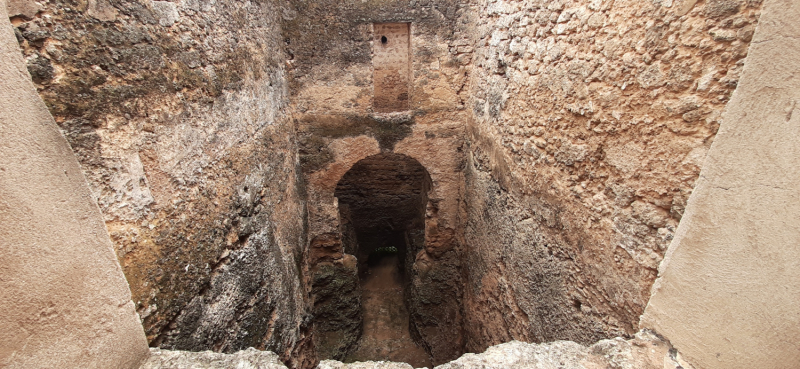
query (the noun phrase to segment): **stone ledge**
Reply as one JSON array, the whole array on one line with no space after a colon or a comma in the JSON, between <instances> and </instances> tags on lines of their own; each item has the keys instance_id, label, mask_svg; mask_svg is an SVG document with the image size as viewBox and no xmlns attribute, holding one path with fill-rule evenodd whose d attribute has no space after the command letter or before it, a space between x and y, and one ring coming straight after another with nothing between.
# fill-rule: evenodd
<instances>
[{"instance_id":1,"label":"stone ledge","mask_svg":"<svg viewBox=\"0 0 800 369\"><path fill-rule=\"evenodd\" d=\"M287 369L275 353L268 351L261 351L251 348L231 354L216 353L211 351L196 352L163 350L156 348L150 348L151 356L139 369L221 369L227 368L246 369Z\"/></svg>"},{"instance_id":2,"label":"stone ledge","mask_svg":"<svg viewBox=\"0 0 800 369\"><path fill-rule=\"evenodd\" d=\"M694 369L682 360L679 353L667 342L652 332L644 330L636 334L635 338L628 340L619 337L600 341L591 346L587 347L571 341L557 341L549 343L537 344L514 341L490 347L485 352L478 354L468 353L453 361L435 367L435 369L505 369L509 368L526 369L603 369L607 368L626 369ZM232 354L224 354L207 351L201 352L169 351L152 348L150 358L140 369L212 369L233 368L286 369L275 354L268 351L259 351L252 348ZM326 359L318 364L317 369L414 369L411 365L404 363L378 361L347 363Z\"/></svg>"}]
</instances>

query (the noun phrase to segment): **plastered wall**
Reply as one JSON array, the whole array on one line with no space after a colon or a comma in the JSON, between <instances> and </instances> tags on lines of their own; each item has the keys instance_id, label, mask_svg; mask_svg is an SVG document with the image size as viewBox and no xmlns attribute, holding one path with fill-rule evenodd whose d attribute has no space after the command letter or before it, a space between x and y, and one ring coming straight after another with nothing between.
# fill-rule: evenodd
<instances>
[{"instance_id":1,"label":"plastered wall","mask_svg":"<svg viewBox=\"0 0 800 369\"><path fill-rule=\"evenodd\" d=\"M403 111L409 109L409 74L410 28L408 23L378 23L374 25L373 56L374 102L374 109L379 112Z\"/></svg>"},{"instance_id":2,"label":"plastered wall","mask_svg":"<svg viewBox=\"0 0 800 369\"><path fill-rule=\"evenodd\" d=\"M148 355L147 343L127 285L99 211L76 158L35 89L8 19L5 0L0 3L0 138L0 262L0 368L136 368Z\"/></svg>"},{"instance_id":3,"label":"plastered wall","mask_svg":"<svg viewBox=\"0 0 800 369\"><path fill-rule=\"evenodd\" d=\"M800 58L800 3L792 0L767 0L736 90L722 117L722 124L708 155L679 227L661 265L651 298L641 321L641 327L654 329L665 336L697 368L797 368L800 362L800 234L797 220L800 216L800 151L797 140L800 135L800 115L796 109L800 98L800 70L797 63Z\"/></svg>"}]
</instances>

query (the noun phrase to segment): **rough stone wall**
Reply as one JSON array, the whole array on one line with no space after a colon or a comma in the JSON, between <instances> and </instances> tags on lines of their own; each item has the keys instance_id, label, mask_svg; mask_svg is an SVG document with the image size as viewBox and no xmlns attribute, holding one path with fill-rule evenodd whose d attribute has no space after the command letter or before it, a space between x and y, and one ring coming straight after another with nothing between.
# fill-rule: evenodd
<instances>
[{"instance_id":1,"label":"rough stone wall","mask_svg":"<svg viewBox=\"0 0 800 369\"><path fill-rule=\"evenodd\" d=\"M343 359L352 350L362 334L362 326L361 291L356 260L352 255L344 255L339 259L314 263L314 267L311 271L312 278L311 285L315 298L313 312L314 317L313 338L318 357Z\"/></svg>"},{"instance_id":2,"label":"rough stone wall","mask_svg":"<svg viewBox=\"0 0 800 369\"><path fill-rule=\"evenodd\" d=\"M284 11L284 37L289 55L291 100L297 115L300 156L307 187L310 245L327 245L313 240L341 232L334 192L338 180L359 160L383 152L405 154L419 161L430 174L432 183L426 219L426 249L415 257L420 275L437 275L434 285L427 285L428 293L439 295L443 299L416 304L418 310L425 310L428 317L420 334L424 341L432 342L431 351L437 360L449 360L461 353L463 342L461 331L460 287L457 255L460 200L463 193L463 134L468 112L465 108L468 67L471 60L467 24L462 22L467 13L460 2L451 0L326 1L292 1L292 8ZM374 111L373 51L373 23L411 22L409 111L383 114Z\"/></svg>"},{"instance_id":3,"label":"rough stone wall","mask_svg":"<svg viewBox=\"0 0 800 369\"><path fill-rule=\"evenodd\" d=\"M35 89L6 14L6 1L0 0L0 130L3 143L0 147L0 282L0 308L4 312L0 324L0 368L137 368L148 356L147 343L126 282L99 211L77 159Z\"/></svg>"},{"instance_id":4,"label":"rough stone wall","mask_svg":"<svg viewBox=\"0 0 800 369\"><path fill-rule=\"evenodd\" d=\"M372 57L373 49L372 23L411 22L411 84L410 109L430 112L436 110L448 110L461 106L463 99L466 67L470 61L467 44L468 26L464 23L465 9L459 0L401 0L343 1L323 0L319 1L290 1L291 7L284 9L284 35L290 59L291 93L299 112L310 114L364 114L372 111L373 79ZM462 45L458 52L456 45Z\"/></svg>"},{"instance_id":5,"label":"rough stone wall","mask_svg":"<svg viewBox=\"0 0 800 369\"><path fill-rule=\"evenodd\" d=\"M287 86L277 1L167 1L109 0L32 2L23 0L12 3L12 23L39 91L78 157L101 209L151 344L174 349L233 351L251 346L274 350L284 358L302 362L307 356L303 324L307 310L301 282L300 258L304 242L303 205L299 192L294 127L287 114Z\"/></svg>"},{"instance_id":6,"label":"rough stone wall","mask_svg":"<svg viewBox=\"0 0 800 369\"><path fill-rule=\"evenodd\" d=\"M426 196L430 186L428 175L424 168L415 160L405 155L387 154L378 154L361 160L344 175L337 185L335 192L340 207L347 206L351 222L357 230L381 229L406 230L425 227L421 221L427 201Z\"/></svg>"},{"instance_id":7,"label":"rough stone wall","mask_svg":"<svg viewBox=\"0 0 800 369\"><path fill-rule=\"evenodd\" d=\"M506 1L479 1L471 89L466 205L465 264L470 266L464 291L468 348L475 351L506 340L545 341L568 339L588 343L607 336L633 334L648 298L648 292L698 174L700 165L720 123L720 114L735 88L759 12L760 1L728 0L664 0Z\"/></svg>"}]
</instances>

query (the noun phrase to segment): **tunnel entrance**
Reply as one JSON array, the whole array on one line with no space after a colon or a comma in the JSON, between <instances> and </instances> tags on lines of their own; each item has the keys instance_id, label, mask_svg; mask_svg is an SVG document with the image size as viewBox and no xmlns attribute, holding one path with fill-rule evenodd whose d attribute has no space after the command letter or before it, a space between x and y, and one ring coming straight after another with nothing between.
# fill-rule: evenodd
<instances>
[{"instance_id":1,"label":"tunnel entrance","mask_svg":"<svg viewBox=\"0 0 800 369\"><path fill-rule=\"evenodd\" d=\"M406 362L416 367L431 366L431 359L422 346L412 338L408 305L411 270L417 253L423 249L425 234L425 214L431 182L428 173L418 161L406 155L389 153L382 153L364 159L355 164L342 178L337 185L335 195L338 199L344 252L356 256L362 296L363 333L354 350L345 358L346 362L373 360L382 360Z\"/></svg>"}]
</instances>

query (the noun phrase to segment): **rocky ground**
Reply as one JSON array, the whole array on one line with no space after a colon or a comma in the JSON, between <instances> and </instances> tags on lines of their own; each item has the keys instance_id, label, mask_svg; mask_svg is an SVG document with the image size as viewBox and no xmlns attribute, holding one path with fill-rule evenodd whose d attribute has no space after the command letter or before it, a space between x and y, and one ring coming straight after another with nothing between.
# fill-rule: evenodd
<instances>
[{"instance_id":1,"label":"rocky ground","mask_svg":"<svg viewBox=\"0 0 800 369\"><path fill-rule=\"evenodd\" d=\"M681 358L679 353L668 343L648 331L640 331L632 340L618 338L602 340L588 347L569 341L559 341L542 344L536 344L514 341L494 346L479 354L468 353L453 361L435 367L435 369L464 369L471 368L494 369L516 368L527 369L599 369L603 368L626 369L692 369ZM231 368L261 368L270 369L285 368L274 353L250 349L231 354L221 354L209 352L188 352L151 349L151 358L140 368L145 369L191 368L202 369ZM331 360L325 360L318 364L317 369L414 369L411 365L404 363L380 361L360 362L347 364Z\"/></svg>"}]
</instances>

